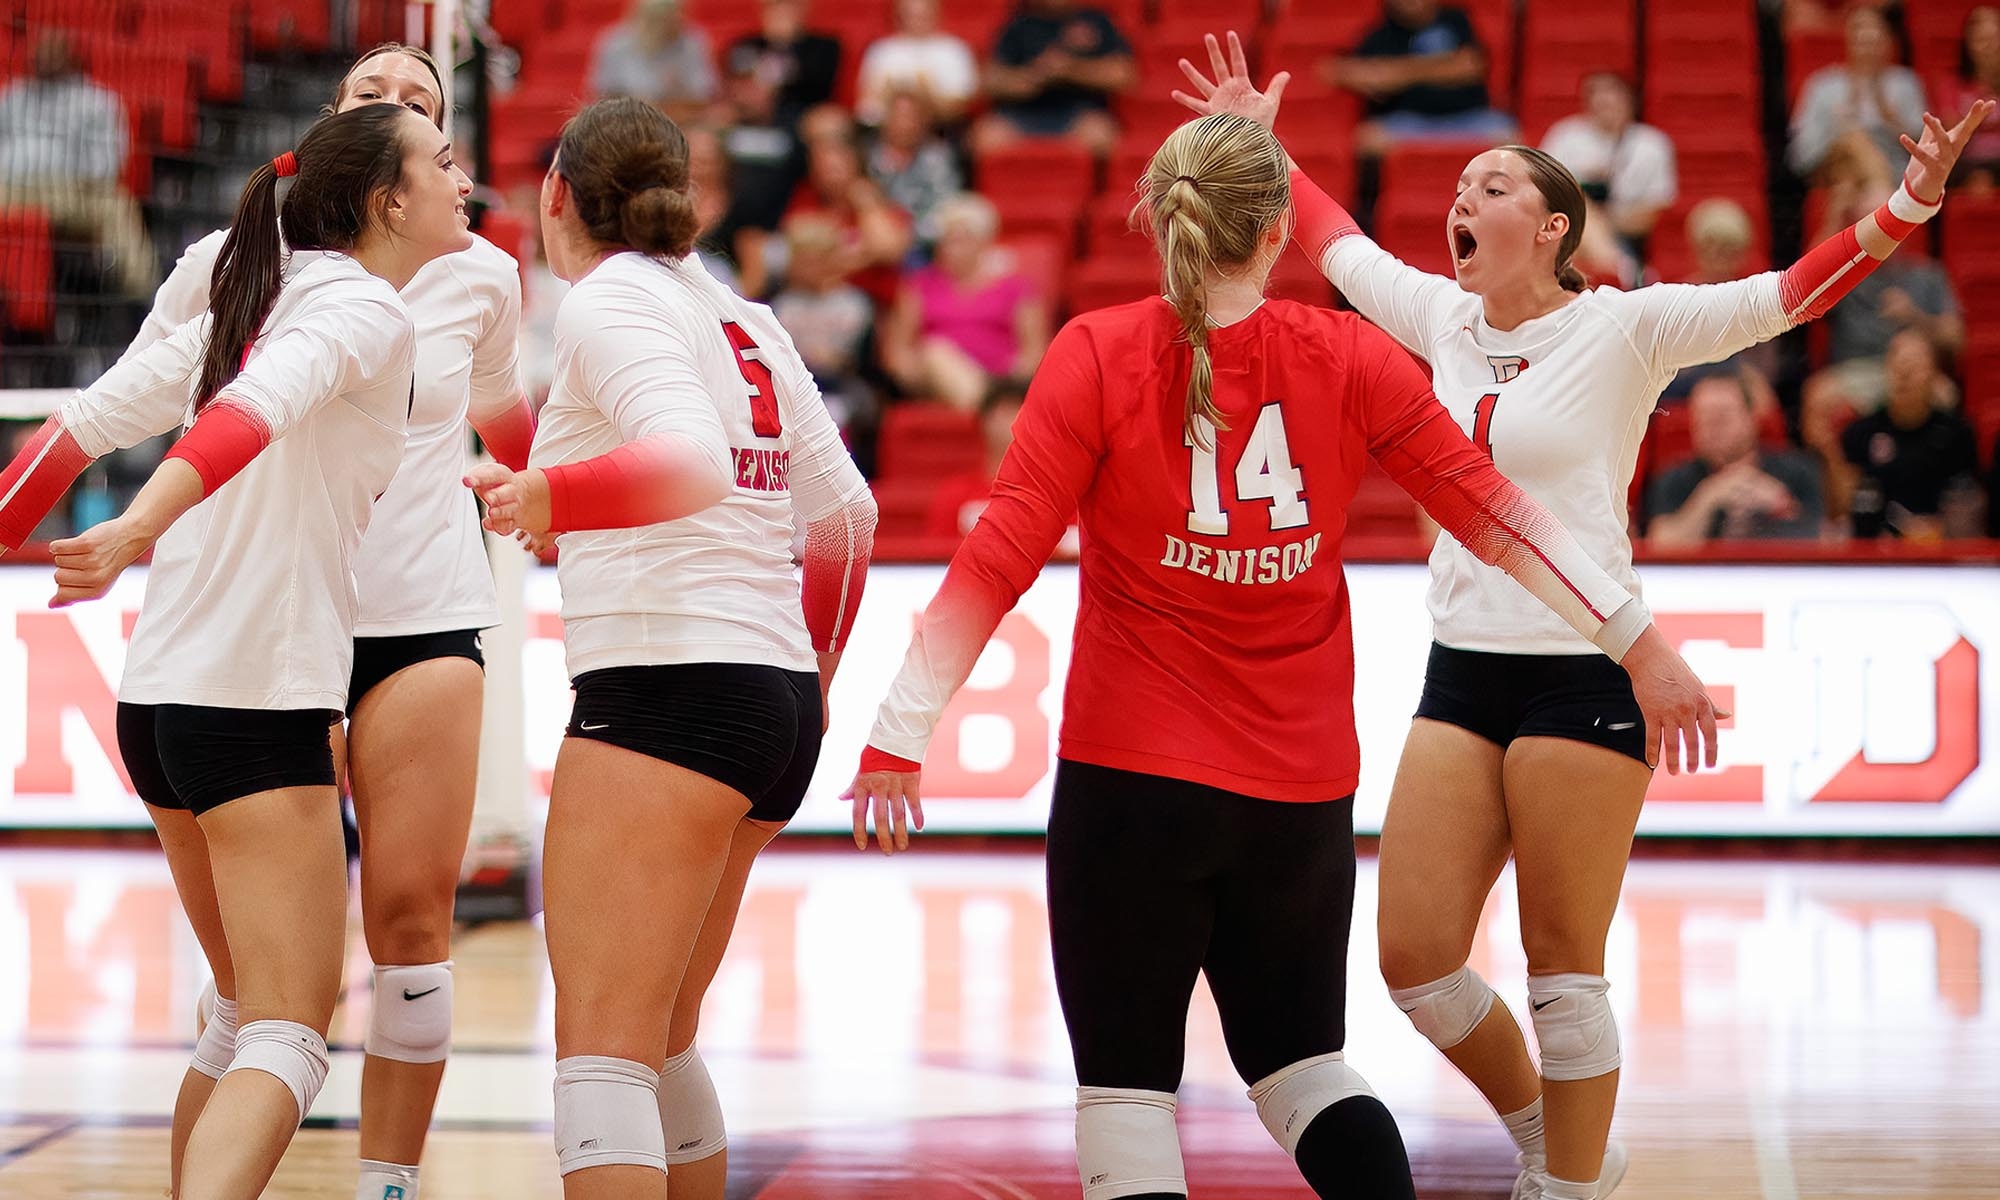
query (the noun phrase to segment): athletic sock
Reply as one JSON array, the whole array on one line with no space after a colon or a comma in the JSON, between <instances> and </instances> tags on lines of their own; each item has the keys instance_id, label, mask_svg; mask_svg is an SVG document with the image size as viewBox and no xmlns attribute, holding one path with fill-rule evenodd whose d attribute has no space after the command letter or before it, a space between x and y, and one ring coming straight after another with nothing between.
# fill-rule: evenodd
<instances>
[{"instance_id":1,"label":"athletic sock","mask_svg":"<svg viewBox=\"0 0 2000 1200\"><path fill-rule=\"evenodd\" d=\"M1543 1194L1544 1200L1598 1200L1598 1186L1596 1181L1576 1182L1549 1176L1545 1179Z\"/></svg>"},{"instance_id":2,"label":"athletic sock","mask_svg":"<svg viewBox=\"0 0 2000 1200\"><path fill-rule=\"evenodd\" d=\"M356 1200L417 1200L419 1167L412 1165L407 1166L364 1159L360 1161L360 1175L356 1191Z\"/></svg>"},{"instance_id":3,"label":"athletic sock","mask_svg":"<svg viewBox=\"0 0 2000 1200\"><path fill-rule=\"evenodd\" d=\"M1346 1098L1317 1113L1300 1136L1294 1156L1303 1178L1320 1197L1367 1197L1371 1200L1416 1200L1406 1149L1391 1112L1375 1096L1359 1095Z\"/></svg>"},{"instance_id":4,"label":"athletic sock","mask_svg":"<svg viewBox=\"0 0 2000 1200\"><path fill-rule=\"evenodd\" d=\"M1513 1113L1501 1114L1501 1119L1519 1150L1521 1163L1525 1167L1537 1170L1545 1169L1546 1155L1544 1136L1543 1099L1539 1095L1530 1104Z\"/></svg>"}]
</instances>

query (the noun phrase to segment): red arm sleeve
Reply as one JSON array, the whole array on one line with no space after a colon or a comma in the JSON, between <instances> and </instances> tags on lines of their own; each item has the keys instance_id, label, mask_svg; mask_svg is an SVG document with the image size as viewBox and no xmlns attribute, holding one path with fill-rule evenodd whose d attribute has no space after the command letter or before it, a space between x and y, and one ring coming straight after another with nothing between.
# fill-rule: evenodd
<instances>
[{"instance_id":1,"label":"red arm sleeve","mask_svg":"<svg viewBox=\"0 0 2000 1200\"><path fill-rule=\"evenodd\" d=\"M1868 217L1819 244L1780 275L1781 304L1793 326L1824 316L1921 224L1937 212L1939 205L1918 200L1902 183L1891 199ZM1879 258L1862 247L1860 233L1870 221L1890 242Z\"/></svg>"},{"instance_id":2,"label":"red arm sleeve","mask_svg":"<svg viewBox=\"0 0 2000 1200\"><path fill-rule=\"evenodd\" d=\"M1557 520L1498 471L1489 457L1477 449L1436 399L1418 368L1377 329L1357 325L1355 386L1366 390L1355 401L1364 417L1370 451L1394 479L1446 530L1484 563L1501 568L1612 658L1620 658L1651 620L1643 605L1594 563Z\"/></svg>"},{"instance_id":3,"label":"red arm sleeve","mask_svg":"<svg viewBox=\"0 0 2000 1200\"><path fill-rule=\"evenodd\" d=\"M829 515L807 522L802 584L802 602L808 634L817 653L837 653L843 650L850 634L864 590L878 514L872 496L865 492Z\"/></svg>"},{"instance_id":4,"label":"red arm sleeve","mask_svg":"<svg viewBox=\"0 0 2000 1200\"><path fill-rule=\"evenodd\" d=\"M1326 249L1339 238L1361 233L1357 222L1340 204L1329 196L1301 170L1295 168L1289 173L1296 219L1294 236L1315 266L1323 262Z\"/></svg>"},{"instance_id":5,"label":"red arm sleeve","mask_svg":"<svg viewBox=\"0 0 2000 1200\"><path fill-rule=\"evenodd\" d=\"M0 476L0 545L9 551L18 549L92 460L79 446L73 434L65 429L59 417L51 415Z\"/></svg>"},{"instance_id":6,"label":"red arm sleeve","mask_svg":"<svg viewBox=\"0 0 2000 1200\"><path fill-rule=\"evenodd\" d=\"M520 397L514 406L495 416L484 419L474 418L471 423L476 433L495 460L517 472L525 470L536 429L535 417L525 397Z\"/></svg>"},{"instance_id":7,"label":"red arm sleeve","mask_svg":"<svg viewBox=\"0 0 2000 1200\"><path fill-rule=\"evenodd\" d=\"M203 499L211 495L248 465L272 440L270 428L257 413L239 404L232 404L220 399L206 406L189 429L175 444L165 457L184 459L195 469L201 478Z\"/></svg>"},{"instance_id":8,"label":"red arm sleeve","mask_svg":"<svg viewBox=\"0 0 2000 1200\"><path fill-rule=\"evenodd\" d=\"M963 684L997 625L1035 579L1074 518L1078 502L1095 476L1102 453L1102 384L1089 331L1073 323L1058 334L1035 377L1014 430L1014 442L1000 467L987 508L952 560L939 591L925 611L901 669L879 711L869 746L908 762L920 762L935 725L954 692Z\"/></svg>"},{"instance_id":9,"label":"red arm sleeve","mask_svg":"<svg viewBox=\"0 0 2000 1200\"><path fill-rule=\"evenodd\" d=\"M724 499L732 484L692 442L672 434L658 434L627 443L608 453L573 463L542 468L549 484L552 533L597 529L634 528L687 517Z\"/></svg>"}]
</instances>

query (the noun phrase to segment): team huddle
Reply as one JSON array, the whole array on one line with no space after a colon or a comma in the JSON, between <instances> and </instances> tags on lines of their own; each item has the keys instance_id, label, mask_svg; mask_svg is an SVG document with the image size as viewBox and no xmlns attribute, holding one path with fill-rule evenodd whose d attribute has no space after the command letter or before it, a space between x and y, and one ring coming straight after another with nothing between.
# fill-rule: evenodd
<instances>
[{"instance_id":1,"label":"team huddle","mask_svg":"<svg viewBox=\"0 0 2000 1200\"><path fill-rule=\"evenodd\" d=\"M174 1109L169 1170L176 1198L246 1200L261 1193L325 1080L349 903L337 786L345 780L361 831L361 916L374 971L362 1085L358 1200L411 1200L452 1034L452 892L471 824L483 667L478 634L501 619L480 529L556 547L573 709L554 773L544 848L545 931L556 990L555 1145L565 1196L721 1200L728 1156L721 1104L696 1046L701 1002L721 963L754 859L798 810L820 755L829 693L864 590L876 516L870 493L785 329L701 267L686 138L660 111L632 99L594 103L566 124L538 203L549 266L573 286L557 317L555 382L537 414L519 379L520 282L512 257L469 231L466 180L443 133L442 80L423 52L391 44L365 54L300 144L250 176L232 226L190 246L121 362L64 403L0 477L0 545L15 550L92 459L177 428L185 432L123 514L53 546L57 605L99 598L141 554L154 555L118 698L118 743L215 981ZM1373 459L1440 523L1428 600L1435 641L1381 839L1380 968L1394 1001L1490 1102L1520 1150L1515 1197L1590 1200L1618 1187L1627 1157L1608 1136L1621 1060L1603 959L1632 835L1652 772L1715 765L1717 712L1639 599L1624 505L1650 412L1678 369L1727 356L1822 314L1940 207L1945 179L1990 101L1949 129L1930 116L1895 197L1788 269L1721 285L1589 289L1570 263L1583 233L1584 194L1560 163L1516 145L1471 160L1445 215L1456 278L1419 273L1385 253L1295 165L1272 130L1287 79L1255 89L1233 34L1175 96L1198 115L1167 137L1139 183L1138 211L1161 257L1162 295L1072 319L1037 372L987 507L919 622L849 790L857 846L908 849L928 740L986 643L1074 522L1083 530L1080 596L1046 850L1054 974L1077 1070L1076 1151L1084 1200L1187 1196L1174 1118L1191 989L1204 974L1256 1112L1319 1196L1415 1197L1397 1122L1343 1055L1358 763L1349 603L1340 560L1347 505ZM1515 862L1537 1052L1467 959L1482 905L1509 859ZM1356 309L1343 313L1264 297L1272 266L1295 240ZM468 465L469 428L494 460Z\"/></svg>"}]
</instances>

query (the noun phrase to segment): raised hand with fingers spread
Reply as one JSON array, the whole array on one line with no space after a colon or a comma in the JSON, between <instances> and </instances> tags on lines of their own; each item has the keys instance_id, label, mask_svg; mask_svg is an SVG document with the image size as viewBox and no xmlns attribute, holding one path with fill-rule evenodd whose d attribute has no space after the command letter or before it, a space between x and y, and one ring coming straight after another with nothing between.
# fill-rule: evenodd
<instances>
[{"instance_id":1,"label":"raised hand with fingers spread","mask_svg":"<svg viewBox=\"0 0 2000 1200\"><path fill-rule=\"evenodd\" d=\"M1273 129L1284 92L1291 78L1290 72L1277 72L1261 92L1255 87L1250 77L1245 53L1237 34L1232 31L1227 34L1227 56L1214 34L1206 35L1204 41L1214 79L1205 76L1189 59L1179 59L1179 67L1195 90L1195 95L1175 89L1171 97L1199 115L1221 112L1247 117L1268 129Z\"/></svg>"}]
</instances>

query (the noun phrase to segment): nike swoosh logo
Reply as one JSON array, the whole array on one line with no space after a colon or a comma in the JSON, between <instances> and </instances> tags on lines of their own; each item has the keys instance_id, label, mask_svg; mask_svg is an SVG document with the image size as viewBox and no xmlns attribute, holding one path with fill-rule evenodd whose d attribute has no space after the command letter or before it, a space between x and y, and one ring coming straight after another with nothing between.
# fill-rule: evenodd
<instances>
[{"instance_id":1,"label":"nike swoosh logo","mask_svg":"<svg viewBox=\"0 0 2000 1200\"><path fill-rule=\"evenodd\" d=\"M1637 722L1625 722L1623 723L1615 723L1604 727L1611 731L1620 731L1632 729L1636 726Z\"/></svg>"},{"instance_id":2,"label":"nike swoosh logo","mask_svg":"<svg viewBox=\"0 0 2000 1200\"><path fill-rule=\"evenodd\" d=\"M1534 1011L1538 1012L1555 1003L1561 998L1559 997L1538 1003L1531 1002L1531 1007Z\"/></svg>"},{"instance_id":3,"label":"nike swoosh logo","mask_svg":"<svg viewBox=\"0 0 2000 1200\"><path fill-rule=\"evenodd\" d=\"M407 1001L412 1001L434 993L441 989L441 985L438 985L423 991L412 993L409 989L404 989L402 993L403 997Z\"/></svg>"},{"instance_id":4,"label":"nike swoosh logo","mask_svg":"<svg viewBox=\"0 0 2000 1200\"><path fill-rule=\"evenodd\" d=\"M580 723L578 728L582 731L589 732L599 731L609 728L608 723L603 723L594 725L587 723Z\"/></svg>"}]
</instances>

